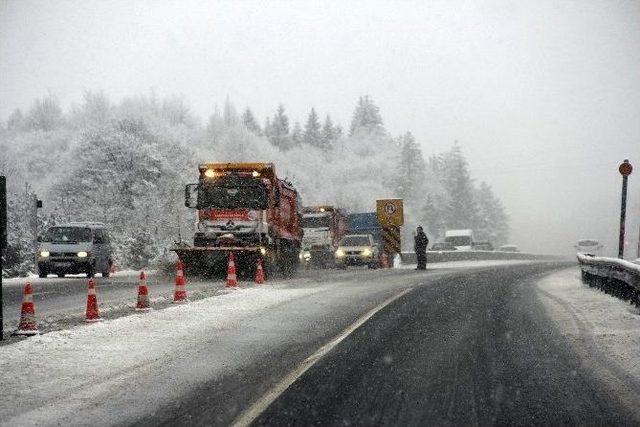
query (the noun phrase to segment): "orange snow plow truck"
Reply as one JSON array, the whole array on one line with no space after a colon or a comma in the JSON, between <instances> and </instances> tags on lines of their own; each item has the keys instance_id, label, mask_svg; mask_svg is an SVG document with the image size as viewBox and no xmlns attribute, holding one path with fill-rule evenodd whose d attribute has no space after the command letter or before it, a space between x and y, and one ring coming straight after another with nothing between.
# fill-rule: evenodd
<instances>
[{"instance_id":1,"label":"orange snow plow truck","mask_svg":"<svg viewBox=\"0 0 640 427\"><path fill-rule=\"evenodd\" d=\"M185 206L197 210L197 228L192 246L182 243L173 249L182 261L188 271L206 274L219 274L226 271L228 253L233 251L237 270L241 273L254 271L258 257L263 259L265 273L279 272L288 277L297 271L303 231L301 224L301 202L295 189L288 181L277 178L273 163L204 163L199 166L199 182L185 187Z\"/></svg>"}]
</instances>

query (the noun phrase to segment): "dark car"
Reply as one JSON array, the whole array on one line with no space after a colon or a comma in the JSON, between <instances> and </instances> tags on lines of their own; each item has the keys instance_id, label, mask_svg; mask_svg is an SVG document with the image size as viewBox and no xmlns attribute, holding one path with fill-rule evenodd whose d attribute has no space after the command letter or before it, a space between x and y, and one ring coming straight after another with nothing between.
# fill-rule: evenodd
<instances>
[{"instance_id":1,"label":"dark car","mask_svg":"<svg viewBox=\"0 0 640 427\"><path fill-rule=\"evenodd\" d=\"M455 246L454 247L451 243L445 242L436 242L427 250L432 251L453 251L457 250Z\"/></svg>"}]
</instances>

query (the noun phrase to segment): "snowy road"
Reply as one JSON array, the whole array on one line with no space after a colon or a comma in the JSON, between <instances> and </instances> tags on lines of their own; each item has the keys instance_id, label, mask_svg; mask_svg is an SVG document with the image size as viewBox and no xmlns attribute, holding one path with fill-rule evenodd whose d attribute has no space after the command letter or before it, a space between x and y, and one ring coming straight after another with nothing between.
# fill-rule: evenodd
<instances>
[{"instance_id":1,"label":"snowy road","mask_svg":"<svg viewBox=\"0 0 640 427\"><path fill-rule=\"evenodd\" d=\"M51 333L0 348L0 369L5 398L0 403L0 422L5 425L44 424L127 424L156 425L160 424L225 425L236 420L275 425L300 424L499 424L618 423L638 421L637 414L627 407L639 407L637 398L625 401L612 397L611 383L590 367L558 326L556 316L541 299L550 289L540 290L534 280L560 265L551 263L522 263L470 269L435 269L426 273L409 270L334 272L274 283L264 288L235 291L189 304ZM376 307L383 307L334 347L323 347ZM324 348L324 355L305 365L304 360ZM278 388L287 377L292 381L290 387Z\"/></svg>"}]
</instances>

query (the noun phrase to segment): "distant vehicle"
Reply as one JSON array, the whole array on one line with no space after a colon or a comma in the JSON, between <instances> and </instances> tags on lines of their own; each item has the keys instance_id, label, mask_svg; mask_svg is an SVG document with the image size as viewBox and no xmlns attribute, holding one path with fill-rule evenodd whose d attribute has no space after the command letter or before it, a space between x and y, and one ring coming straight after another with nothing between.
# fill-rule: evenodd
<instances>
[{"instance_id":1,"label":"distant vehicle","mask_svg":"<svg viewBox=\"0 0 640 427\"><path fill-rule=\"evenodd\" d=\"M519 252L519 250L517 246L515 245L503 245L498 248L498 251L505 252Z\"/></svg>"},{"instance_id":2,"label":"distant vehicle","mask_svg":"<svg viewBox=\"0 0 640 427\"><path fill-rule=\"evenodd\" d=\"M445 242L436 242L427 250L432 251L453 251L457 250L455 246L454 247L451 243Z\"/></svg>"},{"instance_id":3,"label":"distant vehicle","mask_svg":"<svg viewBox=\"0 0 640 427\"><path fill-rule=\"evenodd\" d=\"M472 250L472 245L474 240L473 231L470 229L462 229L458 230L447 230L445 233L445 237L444 241L456 247L457 250L462 251L468 251Z\"/></svg>"},{"instance_id":4,"label":"distant vehicle","mask_svg":"<svg viewBox=\"0 0 640 427\"><path fill-rule=\"evenodd\" d=\"M109 277L112 260L112 251L108 234L104 223L90 222L73 222L50 227L43 236L38 238L39 245L36 255L36 261L39 277L44 278L49 274L55 274L62 278L67 274L80 274L84 273L89 277L93 277L95 273L101 273L102 277Z\"/></svg>"},{"instance_id":5,"label":"distant vehicle","mask_svg":"<svg viewBox=\"0 0 640 427\"><path fill-rule=\"evenodd\" d=\"M582 253L588 255L599 256L603 247L598 240L594 239L583 239L579 240L575 246L577 252Z\"/></svg>"},{"instance_id":6,"label":"distant vehicle","mask_svg":"<svg viewBox=\"0 0 640 427\"><path fill-rule=\"evenodd\" d=\"M301 259L305 266L311 266L323 267L333 266L334 258L334 254L338 246L340 239L346 234L347 228L347 217L344 210L332 206L321 205L317 206L311 206L303 208L302 221L303 233Z\"/></svg>"},{"instance_id":7,"label":"distant vehicle","mask_svg":"<svg viewBox=\"0 0 640 427\"><path fill-rule=\"evenodd\" d=\"M366 234L371 235L380 253L383 249L383 241L381 227L378 222L376 212L366 212L364 213L352 213L347 216L347 234Z\"/></svg>"},{"instance_id":8,"label":"distant vehicle","mask_svg":"<svg viewBox=\"0 0 640 427\"><path fill-rule=\"evenodd\" d=\"M366 234L353 234L351 235L346 235L341 241L335 253L335 258L336 266L343 269L348 266L359 265L365 265L369 268L378 268L379 264L379 252L378 247L372 235Z\"/></svg>"},{"instance_id":9,"label":"distant vehicle","mask_svg":"<svg viewBox=\"0 0 640 427\"><path fill-rule=\"evenodd\" d=\"M493 245L488 241L480 241L476 242L472 242L472 248L473 250L482 251L493 251L494 249Z\"/></svg>"}]
</instances>

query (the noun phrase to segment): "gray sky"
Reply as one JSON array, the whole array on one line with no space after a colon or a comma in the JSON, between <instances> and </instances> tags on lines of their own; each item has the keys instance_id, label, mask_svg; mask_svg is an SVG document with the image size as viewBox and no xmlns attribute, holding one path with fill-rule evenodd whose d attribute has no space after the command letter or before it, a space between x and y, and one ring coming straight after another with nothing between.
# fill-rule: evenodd
<instances>
[{"instance_id":1,"label":"gray sky","mask_svg":"<svg viewBox=\"0 0 640 427\"><path fill-rule=\"evenodd\" d=\"M577 238L594 237L605 241L610 250L615 249L619 206L620 178L615 168L625 156L638 166L630 182L630 232L635 246L640 220L640 1L497 1L337 2L71 1L0 1L0 118L6 118L15 107L26 109L33 99L52 91L66 106L81 99L83 90L102 90L114 100L139 93L181 94L203 119L228 95L240 110L248 104L262 120L282 101L293 119L303 121L311 106L347 126L358 95L369 94L380 107L387 129L395 135L411 129L427 155L449 148L458 139L471 165L473 176L491 184L510 212L514 243L531 250L569 251Z\"/></svg>"}]
</instances>

